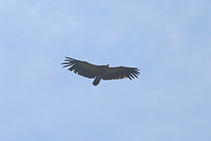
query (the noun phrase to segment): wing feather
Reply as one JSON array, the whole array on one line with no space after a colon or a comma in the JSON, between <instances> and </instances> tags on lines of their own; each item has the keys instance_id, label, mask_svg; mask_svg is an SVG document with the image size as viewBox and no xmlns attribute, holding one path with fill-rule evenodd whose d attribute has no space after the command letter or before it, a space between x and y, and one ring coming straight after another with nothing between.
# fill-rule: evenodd
<instances>
[{"instance_id":1,"label":"wing feather","mask_svg":"<svg viewBox=\"0 0 211 141\"><path fill-rule=\"evenodd\" d=\"M68 57L66 57L65 62L61 64L65 66L62 67L69 67L68 69L69 71L73 71L75 73L88 78L94 78L96 75L98 68L98 66L96 65L94 65L85 61L82 61L78 60Z\"/></svg>"},{"instance_id":2,"label":"wing feather","mask_svg":"<svg viewBox=\"0 0 211 141\"><path fill-rule=\"evenodd\" d=\"M106 74L103 76L103 80L119 79L128 78L131 80L137 78L138 78L139 74L140 74L140 70L138 68L134 68L119 66L121 67L109 67L107 70Z\"/></svg>"}]
</instances>

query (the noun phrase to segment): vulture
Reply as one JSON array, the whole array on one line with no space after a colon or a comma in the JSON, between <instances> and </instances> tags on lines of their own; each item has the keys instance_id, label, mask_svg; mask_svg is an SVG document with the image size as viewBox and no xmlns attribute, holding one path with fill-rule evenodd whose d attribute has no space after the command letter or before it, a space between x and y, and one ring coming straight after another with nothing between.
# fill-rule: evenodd
<instances>
[{"instance_id":1,"label":"vulture","mask_svg":"<svg viewBox=\"0 0 211 141\"><path fill-rule=\"evenodd\" d=\"M69 57L64 57L66 58L64 63L62 63L63 67L69 67L68 70L71 71L72 71L77 74L88 78L95 78L92 84L95 86L97 86L100 82L101 79L106 80L119 79L128 78L131 80L139 77L140 71L138 68L134 68L121 66L117 67L109 67L109 64L105 65L95 65L87 62L74 59Z\"/></svg>"}]
</instances>

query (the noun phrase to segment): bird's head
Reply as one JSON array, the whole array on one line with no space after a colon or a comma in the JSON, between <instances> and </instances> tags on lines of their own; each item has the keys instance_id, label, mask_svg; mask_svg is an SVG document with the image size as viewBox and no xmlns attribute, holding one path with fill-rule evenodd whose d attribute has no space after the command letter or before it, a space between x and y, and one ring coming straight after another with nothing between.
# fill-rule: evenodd
<instances>
[{"instance_id":1,"label":"bird's head","mask_svg":"<svg viewBox=\"0 0 211 141\"><path fill-rule=\"evenodd\" d=\"M107 67L111 64L107 64L106 67Z\"/></svg>"}]
</instances>

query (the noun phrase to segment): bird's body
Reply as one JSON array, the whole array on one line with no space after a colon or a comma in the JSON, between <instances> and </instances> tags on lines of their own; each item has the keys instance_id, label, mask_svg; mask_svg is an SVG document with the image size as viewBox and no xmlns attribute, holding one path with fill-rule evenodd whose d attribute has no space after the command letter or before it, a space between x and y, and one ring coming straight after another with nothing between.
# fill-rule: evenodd
<instances>
[{"instance_id":1,"label":"bird's body","mask_svg":"<svg viewBox=\"0 0 211 141\"><path fill-rule=\"evenodd\" d=\"M69 70L72 71L75 73L88 78L95 78L94 82L93 80L93 85L98 85L101 79L105 80L118 79L128 78L131 80L135 78L135 77L138 78L139 72L140 74L139 69L135 68L123 67L124 66L116 67L109 67L109 65L94 65L87 62L78 60L68 57L66 57L65 61L67 62L62 63L63 67L69 67L68 71Z\"/></svg>"},{"instance_id":2,"label":"bird's body","mask_svg":"<svg viewBox=\"0 0 211 141\"><path fill-rule=\"evenodd\" d=\"M95 74L97 74L95 78L95 79L92 84L96 86L97 85L98 85L100 81L104 76L107 72L108 68L108 65L104 65L102 66L98 66L98 68L99 68L97 73Z\"/></svg>"}]
</instances>

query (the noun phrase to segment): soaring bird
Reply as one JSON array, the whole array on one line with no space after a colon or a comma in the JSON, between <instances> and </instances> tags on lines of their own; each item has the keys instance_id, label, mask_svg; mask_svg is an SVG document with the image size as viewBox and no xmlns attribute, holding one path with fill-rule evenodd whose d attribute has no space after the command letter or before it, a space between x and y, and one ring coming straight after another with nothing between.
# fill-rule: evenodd
<instances>
[{"instance_id":1,"label":"soaring bird","mask_svg":"<svg viewBox=\"0 0 211 141\"><path fill-rule=\"evenodd\" d=\"M121 66L117 67L109 67L109 64L105 65L96 65L83 61L78 60L68 57L67 56L64 63L62 63L63 67L69 67L68 70L85 77L90 78L95 78L92 84L95 86L97 86L100 82L101 79L106 80L119 79L128 78L131 80L139 77L140 71L138 68L134 68Z\"/></svg>"}]
</instances>

